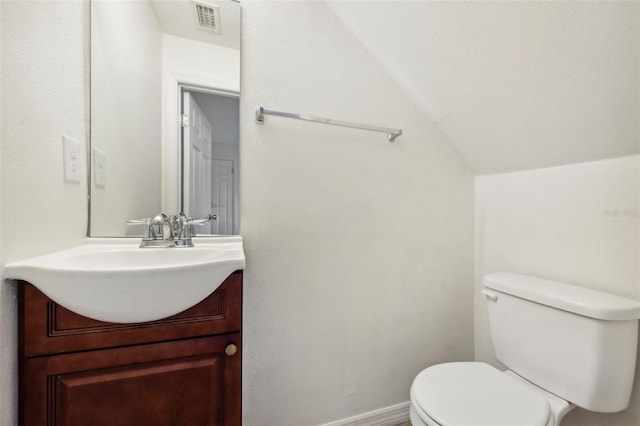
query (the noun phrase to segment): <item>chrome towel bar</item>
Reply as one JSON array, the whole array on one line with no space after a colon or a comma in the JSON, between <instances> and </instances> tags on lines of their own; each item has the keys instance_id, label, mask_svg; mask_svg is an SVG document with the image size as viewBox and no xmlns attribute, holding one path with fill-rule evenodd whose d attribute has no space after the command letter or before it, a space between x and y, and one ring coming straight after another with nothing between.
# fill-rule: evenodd
<instances>
[{"instance_id":1,"label":"chrome towel bar","mask_svg":"<svg viewBox=\"0 0 640 426\"><path fill-rule=\"evenodd\" d=\"M353 123L330 119L329 118L317 117L293 113L268 110L260 106L256 111L255 119L257 124L264 124L264 115L271 115L302 120L337 126L361 129L385 133L388 133L388 141L393 142L398 136L402 135L402 130L374 126L363 124Z\"/></svg>"}]
</instances>

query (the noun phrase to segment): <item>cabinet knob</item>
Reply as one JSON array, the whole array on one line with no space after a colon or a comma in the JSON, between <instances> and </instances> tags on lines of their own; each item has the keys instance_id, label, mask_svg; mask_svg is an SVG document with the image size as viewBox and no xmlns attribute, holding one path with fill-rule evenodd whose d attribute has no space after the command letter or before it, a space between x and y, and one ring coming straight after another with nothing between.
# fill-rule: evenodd
<instances>
[{"instance_id":1,"label":"cabinet knob","mask_svg":"<svg viewBox=\"0 0 640 426\"><path fill-rule=\"evenodd\" d=\"M225 349L225 353L229 356L233 356L237 351L237 346L233 344L229 344Z\"/></svg>"}]
</instances>

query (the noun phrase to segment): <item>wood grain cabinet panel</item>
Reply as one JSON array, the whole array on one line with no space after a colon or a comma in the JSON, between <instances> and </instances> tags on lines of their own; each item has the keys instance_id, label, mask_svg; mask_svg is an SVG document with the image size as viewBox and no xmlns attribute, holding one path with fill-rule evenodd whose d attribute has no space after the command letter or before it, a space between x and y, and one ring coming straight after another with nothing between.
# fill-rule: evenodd
<instances>
[{"instance_id":1,"label":"wood grain cabinet panel","mask_svg":"<svg viewBox=\"0 0 640 426\"><path fill-rule=\"evenodd\" d=\"M20 425L25 426L188 426L241 425L241 318L242 272L236 272L230 276L220 288L197 306L168 319L145 324L109 324L81 317L58 306L28 283L21 284L19 305L20 315L19 333L20 337Z\"/></svg>"}]
</instances>

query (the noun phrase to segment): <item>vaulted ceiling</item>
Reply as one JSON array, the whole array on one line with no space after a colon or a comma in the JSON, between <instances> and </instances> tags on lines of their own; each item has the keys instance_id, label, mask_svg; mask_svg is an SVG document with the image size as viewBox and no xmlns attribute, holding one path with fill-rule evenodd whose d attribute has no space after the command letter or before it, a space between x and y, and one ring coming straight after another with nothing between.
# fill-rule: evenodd
<instances>
[{"instance_id":1,"label":"vaulted ceiling","mask_svg":"<svg viewBox=\"0 0 640 426\"><path fill-rule=\"evenodd\" d=\"M640 2L469 2L385 1L347 2L337 1L327 3L335 14L361 43L425 111L425 117L435 122L478 174L485 174L574 163L637 154L640 146Z\"/></svg>"}]
</instances>

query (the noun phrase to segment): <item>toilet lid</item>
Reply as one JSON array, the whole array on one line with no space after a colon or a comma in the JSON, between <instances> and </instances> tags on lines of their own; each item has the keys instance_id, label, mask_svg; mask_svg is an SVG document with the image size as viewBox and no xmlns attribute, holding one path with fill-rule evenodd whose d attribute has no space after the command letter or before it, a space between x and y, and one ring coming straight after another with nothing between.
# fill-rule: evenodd
<instances>
[{"instance_id":1,"label":"toilet lid","mask_svg":"<svg viewBox=\"0 0 640 426\"><path fill-rule=\"evenodd\" d=\"M549 416L550 408L544 397L528 387L489 365L478 362L460 362L435 365L424 370L415 378L411 388L412 401L433 420L444 426L545 426Z\"/></svg>"}]
</instances>

